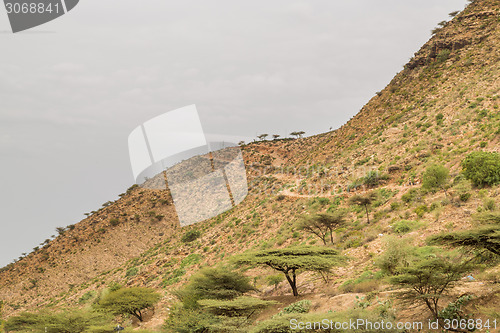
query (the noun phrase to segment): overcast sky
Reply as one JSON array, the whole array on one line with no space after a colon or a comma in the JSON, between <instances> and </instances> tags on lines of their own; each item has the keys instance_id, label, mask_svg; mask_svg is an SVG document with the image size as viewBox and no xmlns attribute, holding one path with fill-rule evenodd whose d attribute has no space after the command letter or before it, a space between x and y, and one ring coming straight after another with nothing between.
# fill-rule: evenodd
<instances>
[{"instance_id":1,"label":"overcast sky","mask_svg":"<svg viewBox=\"0 0 500 333\"><path fill-rule=\"evenodd\" d=\"M11 34L5 9L0 8L0 267L8 263L55 233L55 227L76 223L84 217L83 213L98 209L106 201L113 200L134 182L128 156L127 137L136 126L153 117L182 106L196 103L205 132L245 137L263 133L286 135L292 131L303 130L310 136L340 126L356 113L377 91L381 90L430 36L430 31L452 11L463 9L466 0L333 0L297 1L293 0L253 1L82 0L75 9L58 19L23 33Z\"/></svg>"}]
</instances>

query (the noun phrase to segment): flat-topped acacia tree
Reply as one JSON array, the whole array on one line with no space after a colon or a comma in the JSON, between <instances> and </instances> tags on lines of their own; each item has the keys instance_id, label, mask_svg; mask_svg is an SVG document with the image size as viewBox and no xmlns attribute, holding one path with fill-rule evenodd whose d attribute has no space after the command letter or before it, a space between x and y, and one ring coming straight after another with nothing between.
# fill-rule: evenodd
<instances>
[{"instance_id":1,"label":"flat-topped acacia tree","mask_svg":"<svg viewBox=\"0 0 500 333\"><path fill-rule=\"evenodd\" d=\"M235 256L232 259L235 263L256 266L267 266L283 273L290 285L294 296L298 296L297 281L297 274L302 271L328 272L333 266L339 266L344 262L346 258L342 256L335 249L324 247L302 246L275 249L250 252Z\"/></svg>"},{"instance_id":2,"label":"flat-topped acacia tree","mask_svg":"<svg viewBox=\"0 0 500 333\"><path fill-rule=\"evenodd\" d=\"M440 309L438 305L439 301L450 291L457 281L466 274L475 268L468 259L453 255L437 253L426 258L420 258L416 260L409 266L399 268L397 275L391 277L390 282L404 288L399 294L399 298L424 303L432 314L435 319L440 319Z\"/></svg>"},{"instance_id":3,"label":"flat-topped acacia tree","mask_svg":"<svg viewBox=\"0 0 500 333\"><path fill-rule=\"evenodd\" d=\"M444 244L456 247L466 247L478 250L487 250L495 254L500 256L500 225L495 225L491 225L481 226L473 229L459 232L454 232L433 236L428 240L432 244Z\"/></svg>"},{"instance_id":4,"label":"flat-topped acacia tree","mask_svg":"<svg viewBox=\"0 0 500 333\"><path fill-rule=\"evenodd\" d=\"M328 235L332 244L334 243L333 235L335 230L345 224L345 215L343 211L338 211L333 213L323 213L305 216L300 219L296 225L298 229L303 230L307 232L315 235L321 239L324 245L326 246Z\"/></svg>"},{"instance_id":5,"label":"flat-topped acacia tree","mask_svg":"<svg viewBox=\"0 0 500 333\"><path fill-rule=\"evenodd\" d=\"M454 247L459 247L468 248L477 251L487 251L500 256L500 212L487 212L475 216L474 218L480 225L464 231L452 232L444 233L432 236L427 239L430 244L437 244L448 245Z\"/></svg>"},{"instance_id":6,"label":"flat-topped acacia tree","mask_svg":"<svg viewBox=\"0 0 500 333\"><path fill-rule=\"evenodd\" d=\"M142 322L143 318L142 310L151 307L158 302L161 297L160 294L149 288L135 287L129 288L121 288L111 292L100 300L99 307L115 315L129 314L132 315Z\"/></svg>"}]
</instances>

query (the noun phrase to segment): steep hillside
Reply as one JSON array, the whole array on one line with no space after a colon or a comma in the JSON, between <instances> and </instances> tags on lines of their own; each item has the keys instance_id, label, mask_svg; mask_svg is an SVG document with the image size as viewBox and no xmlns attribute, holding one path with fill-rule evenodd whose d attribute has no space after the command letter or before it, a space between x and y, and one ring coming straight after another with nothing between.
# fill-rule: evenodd
<instances>
[{"instance_id":1,"label":"steep hillside","mask_svg":"<svg viewBox=\"0 0 500 333\"><path fill-rule=\"evenodd\" d=\"M317 275L307 272L300 275L300 289L303 296L313 301L315 311L322 312L354 306L356 297L375 290L381 298L388 298L393 291L382 281L374 281L368 288L348 289L343 284L368 272L378 271L373 260L384 252L384 239L389 235L396 235L417 246L423 246L428 236L444 231L470 229L476 212L500 208L500 187L496 186L479 189L458 177L464 157L473 150L500 152L500 3L496 0L478 0L441 27L385 88L374 96L356 116L338 130L307 138L256 142L242 147L250 189L248 197L238 206L217 217L188 227L180 228L170 194L165 190L150 190L133 186L115 202L110 203L77 224L69 227L53 240L48 240L33 252L0 271L0 299L5 301L5 313L9 315L42 307L57 309L66 306L82 307L91 303L101 290L115 283L131 286L148 286L162 291L163 298L144 327L160 327L176 299L171 292L182 285L199 267L226 264L229 256L251 249L264 249L301 244L318 244L318 239L295 228L295 222L304 214L346 209L349 225L337 234L335 246L351 259L347 266L336 269L327 283ZM274 274L271 270L252 269L245 272L260 291L255 294L261 297L272 297L286 304L296 300L290 296L286 282L273 286L267 284L266 277ZM449 169L453 186L447 191L419 193L423 172L431 163L440 163ZM479 277L477 282L461 285L457 293L474 293L484 302L498 305L498 285ZM349 197L374 191L378 196L369 213L371 223L367 224L364 208L347 204ZM415 228L400 236L392 227L400 220L415 221ZM199 237L191 242L182 239L189 230L199 230ZM419 309L399 312L402 317L425 316ZM372 171L378 172L376 181L368 184L362 180ZM258 319L265 319L277 311L277 307ZM467 200L459 199L467 192Z\"/></svg>"}]
</instances>

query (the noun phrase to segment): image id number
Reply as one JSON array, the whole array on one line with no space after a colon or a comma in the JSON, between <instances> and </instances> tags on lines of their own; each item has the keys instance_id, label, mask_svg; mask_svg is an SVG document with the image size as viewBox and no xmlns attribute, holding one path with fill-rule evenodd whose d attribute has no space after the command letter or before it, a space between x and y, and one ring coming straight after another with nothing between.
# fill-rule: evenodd
<instances>
[{"instance_id":1,"label":"image id number","mask_svg":"<svg viewBox=\"0 0 500 333\"><path fill-rule=\"evenodd\" d=\"M53 13L51 12L59 13L60 8L59 7L59 3L52 5L52 3L47 4L41 3L7 3L5 4L8 14L14 13L17 14L21 13L26 14L30 13L31 14L40 13L38 14L45 13Z\"/></svg>"}]
</instances>

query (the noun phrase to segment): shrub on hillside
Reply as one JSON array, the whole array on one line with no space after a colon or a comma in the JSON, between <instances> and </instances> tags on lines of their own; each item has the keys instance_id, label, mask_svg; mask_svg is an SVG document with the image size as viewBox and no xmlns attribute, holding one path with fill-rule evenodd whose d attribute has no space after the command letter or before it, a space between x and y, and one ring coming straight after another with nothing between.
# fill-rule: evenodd
<instances>
[{"instance_id":1,"label":"shrub on hillside","mask_svg":"<svg viewBox=\"0 0 500 333\"><path fill-rule=\"evenodd\" d=\"M421 218L425 215L423 214L427 213L429 211L428 207L425 205L419 205L414 211L420 219Z\"/></svg>"},{"instance_id":2,"label":"shrub on hillside","mask_svg":"<svg viewBox=\"0 0 500 333\"><path fill-rule=\"evenodd\" d=\"M418 201L420 198L420 194L418 190L414 188L407 192L408 193L403 194L401 198L403 202L408 203L410 203L414 201Z\"/></svg>"},{"instance_id":3,"label":"shrub on hillside","mask_svg":"<svg viewBox=\"0 0 500 333\"><path fill-rule=\"evenodd\" d=\"M23 313L9 318L6 323L5 328L8 332L36 332L59 333L81 333L86 332L91 327L104 325L110 322L110 318L101 313L81 310L72 310L70 311L66 311L54 313L51 312Z\"/></svg>"},{"instance_id":4,"label":"shrub on hillside","mask_svg":"<svg viewBox=\"0 0 500 333\"><path fill-rule=\"evenodd\" d=\"M436 62L438 63L442 63L449 59L451 52L449 49L445 49L440 51L436 58Z\"/></svg>"},{"instance_id":5,"label":"shrub on hillside","mask_svg":"<svg viewBox=\"0 0 500 333\"><path fill-rule=\"evenodd\" d=\"M350 279L344 282L339 288L340 291L347 293L365 293L374 291L378 289L380 285L380 280L383 276L384 272L380 271L375 273L371 271L364 271L358 278L354 279Z\"/></svg>"},{"instance_id":6,"label":"shrub on hillside","mask_svg":"<svg viewBox=\"0 0 500 333\"><path fill-rule=\"evenodd\" d=\"M378 185L382 180L387 180L389 176L385 175L381 175L379 171L375 170L368 172L365 177L362 178L362 183L365 185L369 187L374 187Z\"/></svg>"},{"instance_id":7,"label":"shrub on hillside","mask_svg":"<svg viewBox=\"0 0 500 333\"><path fill-rule=\"evenodd\" d=\"M181 306L175 306L171 311L169 317L165 321L164 328L169 332L210 332L210 327L221 321L214 315L209 313L197 310L191 309L187 309Z\"/></svg>"},{"instance_id":8,"label":"shrub on hillside","mask_svg":"<svg viewBox=\"0 0 500 333\"><path fill-rule=\"evenodd\" d=\"M185 243L187 243L191 242L195 240L201 236L201 232L198 230L189 230L182 236L181 241Z\"/></svg>"},{"instance_id":9,"label":"shrub on hillside","mask_svg":"<svg viewBox=\"0 0 500 333\"><path fill-rule=\"evenodd\" d=\"M113 219L109 219L111 220L109 221L111 226L117 226L119 223L120 222L119 219L115 218L111 218Z\"/></svg>"},{"instance_id":10,"label":"shrub on hillside","mask_svg":"<svg viewBox=\"0 0 500 333\"><path fill-rule=\"evenodd\" d=\"M472 181L476 186L495 185L500 183L500 154L496 152L474 152L469 154L462 163L463 172L466 178Z\"/></svg>"},{"instance_id":11,"label":"shrub on hillside","mask_svg":"<svg viewBox=\"0 0 500 333\"><path fill-rule=\"evenodd\" d=\"M412 231L421 226L418 222L409 220L402 220L397 222L392 225L392 229L395 233L402 234Z\"/></svg>"},{"instance_id":12,"label":"shrub on hillside","mask_svg":"<svg viewBox=\"0 0 500 333\"><path fill-rule=\"evenodd\" d=\"M296 302L289 305L282 309L276 316L281 316L286 314L297 313L308 313L311 307L311 301L309 300L302 300L297 302Z\"/></svg>"},{"instance_id":13,"label":"shrub on hillside","mask_svg":"<svg viewBox=\"0 0 500 333\"><path fill-rule=\"evenodd\" d=\"M411 258L413 255L414 250L410 243L407 239L403 239L392 237L386 237L384 247L384 252L379 256L375 260L375 264L381 269L383 273L391 275L397 272L398 267L403 267L409 265Z\"/></svg>"},{"instance_id":14,"label":"shrub on hillside","mask_svg":"<svg viewBox=\"0 0 500 333\"><path fill-rule=\"evenodd\" d=\"M454 302L449 303L447 306L439 311L439 317L443 319L448 319L452 320L455 319L459 319L457 320L464 318L463 312L462 310L462 306L467 303L474 298L470 295L462 295Z\"/></svg>"},{"instance_id":15,"label":"shrub on hillside","mask_svg":"<svg viewBox=\"0 0 500 333\"><path fill-rule=\"evenodd\" d=\"M218 315L230 317L237 317L244 316L248 317L254 313L279 302L274 301L263 300L255 297L241 296L231 300L222 300L212 299L200 300L199 303L204 310L213 314Z\"/></svg>"},{"instance_id":16,"label":"shrub on hillside","mask_svg":"<svg viewBox=\"0 0 500 333\"><path fill-rule=\"evenodd\" d=\"M427 168L423 175L423 182L422 184L423 188L430 190L438 189L442 189L446 191L447 183L448 185L449 170L442 165L437 164L433 164L428 167Z\"/></svg>"},{"instance_id":17,"label":"shrub on hillside","mask_svg":"<svg viewBox=\"0 0 500 333\"><path fill-rule=\"evenodd\" d=\"M205 299L209 299L230 300L243 295L243 293L256 289L250 285L248 278L237 272L222 268L204 268L190 278L190 282L182 289L175 292L176 296L182 301L185 308L198 308L198 300Z\"/></svg>"},{"instance_id":18,"label":"shrub on hillside","mask_svg":"<svg viewBox=\"0 0 500 333\"><path fill-rule=\"evenodd\" d=\"M467 202L470 198L471 197L471 193L465 192L467 193L463 193L459 195L459 199L463 202Z\"/></svg>"},{"instance_id":19,"label":"shrub on hillside","mask_svg":"<svg viewBox=\"0 0 500 333\"><path fill-rule=\"evenodd\" d=\"M100 308L114 315L132 315L142 322L143 320L143 315L142 311L156 304L161 297L159 294L152 289L139 287L133 287L129 288L121 288L102 297L98 304Z\"/></svg>"}]
</instances>

